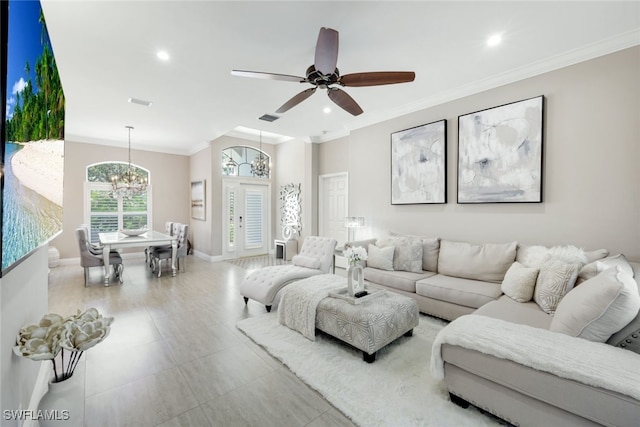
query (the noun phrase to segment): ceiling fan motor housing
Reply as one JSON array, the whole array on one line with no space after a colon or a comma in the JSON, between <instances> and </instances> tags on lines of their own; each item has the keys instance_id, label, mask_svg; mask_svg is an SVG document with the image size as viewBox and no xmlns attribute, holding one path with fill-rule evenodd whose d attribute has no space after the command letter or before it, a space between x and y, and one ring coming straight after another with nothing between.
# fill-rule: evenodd
<instances>
[{"instance_id":1,"label":"ceiling fan motor housing","mask_svg":"<svg viewBox=\"0 0 640 427\"><path fill-rule=\"evenodd\" d=\"M306 73L307 81L312 84L317 86L321 88L326 88L333 84L339 83L340 76L337 67L334 72L334 73L326 75L317 70L314 65L308 67Z\"/></svg>"}]
</instances>

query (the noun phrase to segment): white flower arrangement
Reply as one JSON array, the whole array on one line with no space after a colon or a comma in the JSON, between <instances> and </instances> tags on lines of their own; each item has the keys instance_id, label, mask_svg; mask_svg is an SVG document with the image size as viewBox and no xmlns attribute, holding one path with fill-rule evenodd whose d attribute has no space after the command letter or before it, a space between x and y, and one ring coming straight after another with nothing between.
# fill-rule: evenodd
<instances>
[{"instance_id":1,"label":"white flower arrangement","mask_svg":"<svg viewBox=\"0 0 640 427\"><path fill-rule=\"evenodd\" d=\"M360 246L350 247L344 251L344 255L350 265L353 266L360 261L366 261L368 257L366 250Z\"/></svg>"},{"instance_id":2,"label":"white flower arrangement","mask_svg":"<svg viewBox=\"0 0 640 427\"><path fill-rule=\"evenodd\" d=\"M101 342L108 336L113 317L104 317L93 307L82 313L78 310L77 314L64 318L57 314L48 314L43 317L38 324L27 325L20 330L17 336L16 345L13 350L16 355L28 358L35 361L46 360L51 360L53 364L54 376L53 382L60 382L72 377L83 352ZM61 370L59 375L56 357L60 354L60 360ZM64 350L71 353L66 360Z\"/></svg>"}]
</instances>

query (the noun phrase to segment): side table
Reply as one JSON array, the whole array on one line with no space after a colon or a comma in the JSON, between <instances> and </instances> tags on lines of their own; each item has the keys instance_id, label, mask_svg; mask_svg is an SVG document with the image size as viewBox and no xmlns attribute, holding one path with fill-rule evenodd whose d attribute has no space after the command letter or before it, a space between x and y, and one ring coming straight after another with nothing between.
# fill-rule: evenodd
<instances>
[{"instance_id":1,"label":"side table","mask_svg":"<svg viewBox=\"0 0 640 427\"><path fill-rule=\"evenodd\" d=\"M293 256L297 254L297 240L274 240L275 251L276 259L282 259L286 261L290 261Z\"/></svg>"},{"instance_id":2,"label":"side table","mask_svg":"<svg viewBox=\"0 0 640 427\"><path fill-rule=\"evenodd\" d=\"M344 252L344 246L340 246L335 248L333 256L333 260L332 264L333 274L335 274L336 264L336 256L342 257Z\"/></svg>"}]
</instances>

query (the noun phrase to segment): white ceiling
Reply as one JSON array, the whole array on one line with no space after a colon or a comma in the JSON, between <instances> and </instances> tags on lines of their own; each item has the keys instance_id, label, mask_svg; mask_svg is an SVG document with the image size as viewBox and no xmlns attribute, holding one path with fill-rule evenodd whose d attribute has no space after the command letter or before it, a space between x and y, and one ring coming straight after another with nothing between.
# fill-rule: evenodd
<instances>
[{"instance_id":1,"label":"white ceiling","mask_svg":"<svg viewBox=\"0 0 640 427\"><path fill-rule=\"evenodd\" d=\"M134 148L190 155L207 146L208 142L224 134L243 135L236 127L261 130L301 140L319 142L347 134L351 130L463 96L628 47L640 44L640 1L565 2L421 2L339 2L283 1L279 2L157 1L73 1L41 0L67 100L66 140L126 146L128 124L135 127L131 140ZM311 86L305 84L230 76L232 68L304 76L306 68L313 63L316 39L321 26L338 29L340 38L338 65L341 74L369 71L415 71L417 77L413 83L374 87L344 88L365 111L356 118L333 105L322 89L271 124L256 118L274 111L295 94ZM495 33L503 34L503 44L493 48L486 47L486 38ZM130 96L154 102L149 108L127 103ZM172 56L168 62L158 60L155 53L162 48ZM278 143L284 138L264 138L265 142ZM327 105L333 109L329 115L321 111Z\"/></svg>"}]
</instances>

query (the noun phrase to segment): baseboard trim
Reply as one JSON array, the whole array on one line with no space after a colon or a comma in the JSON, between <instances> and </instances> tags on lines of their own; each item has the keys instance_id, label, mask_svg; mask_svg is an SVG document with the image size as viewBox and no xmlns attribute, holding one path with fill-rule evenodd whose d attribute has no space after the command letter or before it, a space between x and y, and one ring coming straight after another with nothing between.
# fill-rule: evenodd
<instances>
[{"instance_id":1,"label":"baseboard trim","mask_svg":"<svg viewBox=\"0 0 640 427\"><path fill-rule=\"evenodd\" d=\"M224 259L221 255L217 256L212 256L196 250L193 250L193 255L198 258L209 262L219 262L224 260Z\"/></svg>"}]
</instances>

